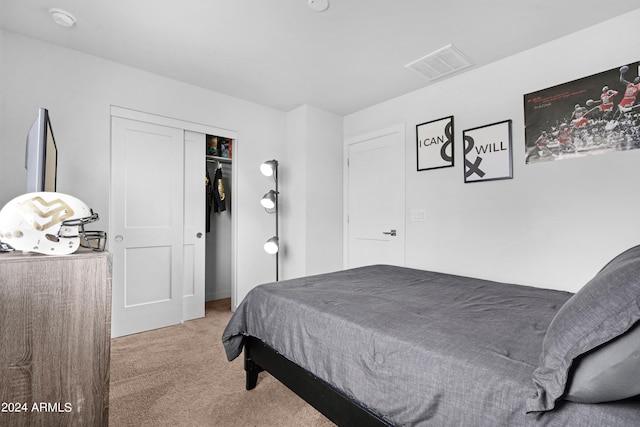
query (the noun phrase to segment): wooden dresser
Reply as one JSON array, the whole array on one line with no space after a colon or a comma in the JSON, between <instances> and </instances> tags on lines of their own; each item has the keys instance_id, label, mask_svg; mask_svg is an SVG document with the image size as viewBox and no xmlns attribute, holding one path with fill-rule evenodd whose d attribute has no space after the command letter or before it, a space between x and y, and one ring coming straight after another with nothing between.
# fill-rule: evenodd
<instances>
[{"instance_id":1,"label":"wooden dresser","mask_svg":"<svg viewBox=\"0 0 640 427\"><path fill-rule=\"evenodd\" d=\"M49 256L18 252L0 253L0 405L0 426L108 426L111 299L111 271L109 254L80 250L74 254L65 256Z\"/></svg>"}]
</instances>

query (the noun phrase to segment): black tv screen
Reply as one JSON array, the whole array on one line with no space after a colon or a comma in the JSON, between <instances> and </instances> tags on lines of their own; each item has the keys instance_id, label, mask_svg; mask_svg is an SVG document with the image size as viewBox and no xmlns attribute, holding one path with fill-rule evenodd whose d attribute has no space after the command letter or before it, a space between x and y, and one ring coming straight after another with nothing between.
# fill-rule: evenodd
<instances>
[{"instance_id":1,"label":"black tv screen","mask_svg":"<svg viewBox=\"0 0 640 427\"><path fill-rule=\"evenodd\" d=\"M56 192L57 170L57 149L50 121L48 110L44 108L40 108L36 118L28 133L26 147L25 165L27 173L27 193L32 192L47 191Z\"/></svg>"}]
</instances>

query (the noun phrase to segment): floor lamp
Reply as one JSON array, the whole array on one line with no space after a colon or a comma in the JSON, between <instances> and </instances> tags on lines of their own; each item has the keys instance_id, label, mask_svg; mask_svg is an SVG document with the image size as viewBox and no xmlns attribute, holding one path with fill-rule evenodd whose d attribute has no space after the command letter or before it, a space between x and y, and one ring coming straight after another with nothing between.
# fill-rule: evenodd
<instances>
[{"instance_id":1,"label":"floor lamp","mask_svg":"<svg viewBox=\"0 0 640 427\"><path fill-rule=\"evenodd\" d=\"M261 204L268 213L275 213L275 235L266 241L264 245L264 249L267 253L276 255L276 281L279 281L279 241L278 194L278 178L277 174L278 168L278 161L274 159L274 160L265 161L260 167L262 174L268 177L273 175L275 183L275 190L271 190L262 197Z\"/></svg>"}]
</instances>

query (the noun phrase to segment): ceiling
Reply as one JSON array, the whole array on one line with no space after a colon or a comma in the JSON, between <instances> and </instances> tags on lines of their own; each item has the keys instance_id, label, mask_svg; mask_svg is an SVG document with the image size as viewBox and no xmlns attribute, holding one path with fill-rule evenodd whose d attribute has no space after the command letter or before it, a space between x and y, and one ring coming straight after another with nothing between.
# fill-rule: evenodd
<instances>
[{"instance_id":1,"label":"ceiling","mask_svg":"<svg viewBox=\"0 0 640 427\"><path fill-rule=\"evenodd\" d=\"M330 7L322 13L312 11L305 0L122 0L98 1L76 0L2 0L0 12L0 28L97 56L201 87L285 111L307 103L342 116L437 82L432 82L403 66L451 43L471 60L476 68L639 8L640 0L583 0L579 1L529 0L330 0ZM77 25L68 29L55 25L48 12L51 7L65 9L77 18ZM626 42L611 33L612 44ZM594 39L603 35L593 32Z\"/></svg>"}]
</instances>

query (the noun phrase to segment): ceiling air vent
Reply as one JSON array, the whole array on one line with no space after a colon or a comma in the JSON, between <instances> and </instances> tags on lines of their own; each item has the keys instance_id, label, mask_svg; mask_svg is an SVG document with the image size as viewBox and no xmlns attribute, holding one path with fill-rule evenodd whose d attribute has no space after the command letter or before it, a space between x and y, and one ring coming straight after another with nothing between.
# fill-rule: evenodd
<instances>
[{"instance_id":1,"label":"ceiling air vent","mask_svg":"<svg viewBox=\"0 0 640 427\"><path fill-rule=\"evenodd\" d=\"M460 52L460 51L450 44L438 50L408 64L404 67L412 69L430 80L435 80L458 71L465 68L469 67L474 64Z\"/></svg>"}]
</instances>

